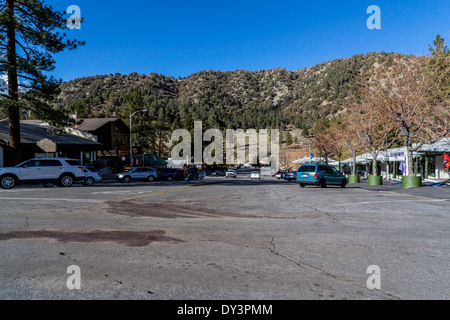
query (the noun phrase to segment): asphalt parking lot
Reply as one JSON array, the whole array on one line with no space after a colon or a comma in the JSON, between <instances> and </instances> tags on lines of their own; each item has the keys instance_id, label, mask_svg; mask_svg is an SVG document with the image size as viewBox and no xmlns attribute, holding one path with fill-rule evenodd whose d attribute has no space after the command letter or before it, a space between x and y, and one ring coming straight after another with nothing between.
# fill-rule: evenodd
<instances>
[{"instance_id":1,"label":"asphalt parking lot","mask_svg":"<svg viewBox=\"0 0 450 320\"><path fill-rule=\"evenodd\" d=\"M110 180L90 187L78 185L68 188L43 188L39 186L20 186L12 190L0 190L0 253L0 299L76 299L227 300L254 299L258 300L373 299L450 299L450 263L450 187L427 187L404 190L397 184L389 183L379 187L368 187L364 182L344 188L330 187L323 189L308 187L302 189L295 183L265 177L260 181L251 181L240 175L239 179L209 178L187 184L181 181L121 184ZM70 289L67 282L72 275L67 269L71 266L78 266L80 288ZM379 268L379 273L368 273L374 266Z\"/></svg>"}]
</instances>

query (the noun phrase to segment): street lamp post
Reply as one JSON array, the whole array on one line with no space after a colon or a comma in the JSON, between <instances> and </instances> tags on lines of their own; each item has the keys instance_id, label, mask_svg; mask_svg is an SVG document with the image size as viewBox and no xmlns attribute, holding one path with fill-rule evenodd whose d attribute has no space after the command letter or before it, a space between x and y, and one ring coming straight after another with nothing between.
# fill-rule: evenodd
<instances>
[{"instance_id":1,"label":"street lamp post","mask_svg":"<svg viewBox=\"0 0 450 320\"><path fill-rule=\"evenodd\" d=\"M140 112L147 112L148 110L146 109L144 110L139 110L135 112L130 115L130 171L132 170L133 166L133 145L132 128L132 117L136 114Z\"/></svg>"}]
</instances>

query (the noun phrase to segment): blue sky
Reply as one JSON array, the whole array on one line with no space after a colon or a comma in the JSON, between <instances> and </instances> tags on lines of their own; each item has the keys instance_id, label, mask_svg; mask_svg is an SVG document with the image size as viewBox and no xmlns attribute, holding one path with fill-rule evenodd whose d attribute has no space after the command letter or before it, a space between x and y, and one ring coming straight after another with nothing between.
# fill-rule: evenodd
<instances>
[{"instance_id":1,"label":"blue sky","mask_svg":"<svg viewBox=\"0 0 450 320\"><path fill-rule=\"evenodd\" d=\"M450 35L450 8L448 0L434 1L399 0L393 1L366 0L343 1L302 1L230 0L226 1L210 0L169 1L135 0L124 1L110 0L46 0L55 10L64 11L72 4L80 7L82 16L85 20L80 30L66 30L69 37L87 41L86 45L74 51L65 51L56 55L57 67L51 74L66 81L81 77L114 73L127 74L133 72L141 74L155 73L176 77L184 77L203 70L218 70L223 71L243 69L252 71L279 67L291 70L301 69L327 61L375 51L395 52L419 55L428 55L428 46L439 32L447 40ZM370 15L365 12L370 5L378 5L381 10L381 30L369 30L365 24Z\"/></svg>"}]
</instances>

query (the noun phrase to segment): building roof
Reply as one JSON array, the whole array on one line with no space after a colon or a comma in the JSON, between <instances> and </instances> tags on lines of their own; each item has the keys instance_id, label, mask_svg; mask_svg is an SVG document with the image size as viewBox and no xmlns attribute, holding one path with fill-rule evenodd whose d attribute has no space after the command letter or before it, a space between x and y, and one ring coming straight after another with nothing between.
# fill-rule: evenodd
<instances>
[{"instance_id":1,"label":"building roof","mask_svg":"<svg viewBox=\"0 0 450 320\"><path fill-rule=\"evenodd\" d=\"M122 119L117 117L115 118L91 118L79 119L78 121L82 122L81 123L77 125L73 126L75 128L82 131L91 132L95 131L110 122L114 122Z\"/></svg>"},{"instance_id":2,"label":"building roof","mask_svg":"<svg viewBox=\"0 0 450 320\"><path fill-rule=\"evenodd\" d=\"M450 150L450 138L444 138L439 141L433 144L426 144L422 146L419 150L419 151L424 152L438 153L449 152Z\"/></svg>"},{"instance_id":3,"label":"building roof","mask_svg":"<svg viewBox=\"0 0 450 320\"><path fill-rule=\"evenodd\" d=\"M52 131L50 126L43 124L33 124L25 123L21 122L20 128L21 132L21 142L25 144L34 144L44 139L48 139L54 142L59 145L89 145L93 146L101 144L96 141L89 139L77 134L74 129L58 134ZM0 140L9 141L9 123L6 121L0 121Z\"/></svg>"}]
</instances>

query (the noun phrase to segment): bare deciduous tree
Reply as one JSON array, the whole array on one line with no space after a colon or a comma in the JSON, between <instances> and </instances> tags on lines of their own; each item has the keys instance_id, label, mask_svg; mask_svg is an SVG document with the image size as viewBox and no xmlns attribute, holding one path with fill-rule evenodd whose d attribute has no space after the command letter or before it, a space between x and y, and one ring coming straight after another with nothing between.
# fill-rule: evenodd
<instances>
[{"instance_id":1,"label":"bare deciduous tree","mask_svg":"<svg viewBox=\"0 0 450 320\"><path fill-rule=\"evenodd\" d=\"M366 85L362 93L364 98L361 102L352 104L349 109L350 113L350 121L353 133L357 136L359 141L372 156L372 175L375 176L379 175L377 168L377 158L381 151L387 149L396 141L392 138L396 136L396 129L395 124L380 108L380 104L379 97L372 94L372 87L367 85Z\"/></svg>"},{"instance_id":2,"label":"bare deciduous tree","mask_svg":"<svg viewBox=\"0 0 450 320\"><path fill-rule=\"evenodd\" d=\"M392 65L380 66L366 87L365 96L373 105L374 113L385 117L388 126L384 125L385 129L394 125L393 129L398 130L407 149L407 170L406 175L413 176L413 152L419 150L423 144L437 142L450 133L450 104L449 93L450 55L447 49L433 51L430 57L412 57L407 61L398 58Z\"/></svg>"},{"instance_id":3,"label":"bare deciduous tree","mask_svg":"<svg viewBox=\"0 0 450 320\"><path fill-rule=\"evenodd\" d=\"M358 138L359 136L358 132L361 128L357 126L357 121L355 121L354 116L358 116L358 113L352 113L342 119L340 126L339 135L339 139L345 146L350 153L353 159L352 171L352 175L355 176L357 175L356 161L357 153L361 150L363 146L360 139Z\"/></svg>"}]
</instances>

